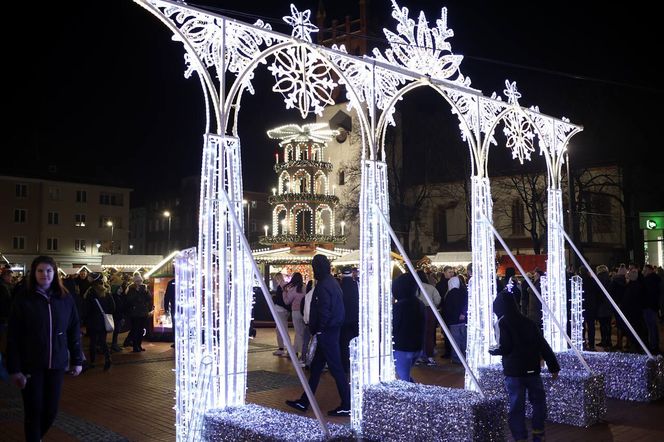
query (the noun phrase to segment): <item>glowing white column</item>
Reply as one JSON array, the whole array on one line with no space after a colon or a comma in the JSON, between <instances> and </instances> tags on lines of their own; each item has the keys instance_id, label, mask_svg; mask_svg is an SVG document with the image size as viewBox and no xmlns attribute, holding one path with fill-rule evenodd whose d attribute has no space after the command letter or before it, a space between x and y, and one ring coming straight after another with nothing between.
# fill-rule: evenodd
<instances>
[{"instance_id":1,"label":"glowing white column","mask_svg":"<svg viewBox=\"0 0 664 442\"><path fill-rule=\"evenodd\" d=\"M237 230L228 215L228 210L233 210L237 217L243 221L241 168L240 161L240 144L238 138L208 134L206 139L201 186L201 202L199 228L198 270L201 274L202 304L206 308L203 322L204 336L204 353L212 357L211 374L213 381L209 384L208 407L222 407L243 405L245 400L248 339L248 331L252 301L252 280L251 269L241 240L242 232ZM226 191L234 203L229 209L219 201L219 193L222 188Z\"/></svg>"},{"instance_id":2,"label":"glowing white column","mask_svg":"<svg viewBox=\"0 0 664 442\"><path fill-rule=\"evenodd\" d=\"M493 331L493 317L492 304L496 294L495 246L492 232L482 220L485 219L492 220L492 203L488 178L472 177L471 182L472 204L471 203L472 216L471 220L472 234L472 277L469 289L467 335L467 360L470 368L477 375L479 367L498 361L488 353L489 347L496 342ZM465 377L465 389L476 390L468 373Z\"/></svg>"},{"instance_id":3,"label":"glowing white column","mask_svg":"<svg viewBox=\"0 0 664 442\"><path fill-rule=\"evenodd\" d=\"M565 279L565 264L564 239L558 227L563 225L562 190L549 188L547 212L548 216L547 231L548 250L547 265L547 273L548 287L546 301L559 323L563 325L567 324L567 297ZM555 352L567 351L567 344L564 337L547 315L543 315L544 331L544 336Z\"/></svg>"},{"instance_id":4,"label":"glowing white column","mask_svg":"<svg viewBox=\"0 0 664 442\"><path fill-rule=\"evenodd\" d=\"M395 379L394 364L392 354L393 347L392 338L392 312L390 239L388 231L382 224L375 211L378 204L383 215L389 219L389 206L387 180L387 165L383 162L366 160L361 163L361 176L362 182L360 200L361 233L360 238L360 271L362 276L359 287L359 333L357 347L357 363L360 368L356 376L359 387L353 390L352 400L354 413L353 428L360 430L361 420L362 398L361 393L366 386Z\"/></svg>"},{"instance_id":5,"label":"glowing white column","mask_svg":"<svg viewBox=\"0 0 664 442\"><path fill-rule=\"evenodd\" d=\"M583 349L583 314L582 316L583 309L582 305L583 295L583 285L582 278L575 274L571 279L571 337L572 343L577 350L582 351Z\"/></svg>"}]
</instances>

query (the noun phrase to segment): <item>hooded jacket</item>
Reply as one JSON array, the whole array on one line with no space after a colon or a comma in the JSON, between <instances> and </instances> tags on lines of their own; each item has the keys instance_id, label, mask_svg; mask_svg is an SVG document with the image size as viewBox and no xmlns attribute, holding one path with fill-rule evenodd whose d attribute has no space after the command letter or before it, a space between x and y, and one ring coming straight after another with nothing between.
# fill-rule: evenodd
<instances>
[{"instance_id":1,"label":"hooded jacket","mask_svg":"<svg viewBox=\"0 0 664 442\"><path fill-rule=\"evenodd\" d=\"M309 329L312 334L323 332L330 328L341 327L344 321L345 313L343 299L343 294L339 284L330 273L330 261L323 255L315 255L312 261L314 276L317 282L311 299L309 318Z\"/></svg>"},{"instance_id":2,"label":"hooded jacket","mask_svg":"<svg viewBox=\"0 0 664 442\"><path fill-rule=\"evenodd\" d=\"M555 355L547 342L543 337L537 325L531 320L520 314L513 296L508 290L503 290L497 295L493 305L494 312L498 318L496 330L496 339L499 345L489 351L492 355L502 355L503 373L507 376L517 377L540 374L540 360L544 359L550 372L558 372L560 368Z\"/></svg>"},{"instance_id":3,"label":"hooded jacket","mask_svg":"<svg viewBox=\"0 0 664 442\"><path fill-rule=\"evenodd\" d=\"M416 296L416 292L418 288L417 284L412 274L407 273L399 276L393 281L392 288L393 297L398 301L393 306L393 343L394 350L411 352L421 350L424 336L425 319L424 312L424 307Z\"/></svg>"}]
</instances>

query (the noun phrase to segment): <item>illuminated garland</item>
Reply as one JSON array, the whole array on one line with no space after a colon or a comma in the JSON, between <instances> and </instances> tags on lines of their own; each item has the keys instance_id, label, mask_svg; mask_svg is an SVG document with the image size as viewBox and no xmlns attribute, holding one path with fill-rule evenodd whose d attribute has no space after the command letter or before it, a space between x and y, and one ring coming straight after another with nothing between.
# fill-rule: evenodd
<instances>
[{"instance_id":1,"label":"illuminated garland","mask_svg":"<svg viewBox=\"0 0 664 442\"><path fill-rule=\"evenodd\" d=\"M285 193L278 195L273 195L268 197L268 203L273 204L294 202L326 204L336 206L339 202L339 197L332 195L317 194L311 193Z\"/></svg>"},{"instance_id":2,"label":"illuminated garland","mask_svg":"<svg viewBox=\"0 0 664 442\"><path fill-rule=\"evenodd\" d=\"M312 160L302 159L285 162L282 162L274 165L274 171L278 173L285 169L307 167L329 171L333 169L333 163Z\"/></svg>"},{"instance_id":3,"label":"illuminated garland","mask_svg":"<svg viewBox=\"0 0 664 442\"><path fill-rule=\"evenodd\" d=\"M345 243L347 238L345 235L326 235L322 234L308 235L281 234L279 235L275 235L261 236L259 240L260 244L266 245L284 243Z\"/></svg>"}]
</instances>

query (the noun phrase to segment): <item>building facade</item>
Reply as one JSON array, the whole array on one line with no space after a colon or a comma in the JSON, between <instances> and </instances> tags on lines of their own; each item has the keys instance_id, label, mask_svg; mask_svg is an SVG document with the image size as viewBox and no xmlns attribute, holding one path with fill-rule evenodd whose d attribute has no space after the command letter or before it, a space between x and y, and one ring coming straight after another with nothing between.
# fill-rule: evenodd
<instances>
[{"instance_id":1,"label":"building facade","mask_svg":"<svg viewBox=\"0 0 664 442\"><path fill-rule=\"evenodd\" d=\"M6 196L0 203L0 250L5 260L18 267L28 268L33 258L42 254L54 257L61 267L79 267L83 265L100 265L102 255L127 253L129 249L129 209L131 189L118 187L10 176L0 176L0 193Z\"/></svg>"}]
</instances>

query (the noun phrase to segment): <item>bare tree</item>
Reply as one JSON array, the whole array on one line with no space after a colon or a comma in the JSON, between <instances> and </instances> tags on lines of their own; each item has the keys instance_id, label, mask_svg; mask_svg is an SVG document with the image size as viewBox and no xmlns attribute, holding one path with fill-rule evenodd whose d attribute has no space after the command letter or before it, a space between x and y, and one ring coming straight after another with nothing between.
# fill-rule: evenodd
<instances>
[{"instance_id":1,"label":"bare tree","mask_svg":"<svg viewBox=\"0 0 664 442\"><path fill-rule=\"evenodd\" d=\"M501 221L499 224L504 227L505 222L512 226L513 234L522 229L530 236L532 249L535 254L540 254L545 247L547 227L547 190L546 175L539 173L524 173L499 178L493 183L494 195L498 195L501 204L497 204L495 213Z\"/></svg>"}]
</instances>

